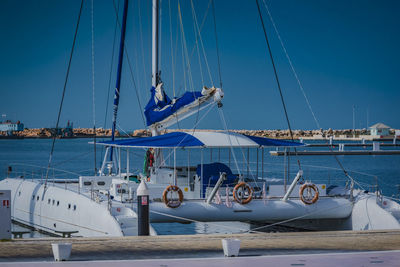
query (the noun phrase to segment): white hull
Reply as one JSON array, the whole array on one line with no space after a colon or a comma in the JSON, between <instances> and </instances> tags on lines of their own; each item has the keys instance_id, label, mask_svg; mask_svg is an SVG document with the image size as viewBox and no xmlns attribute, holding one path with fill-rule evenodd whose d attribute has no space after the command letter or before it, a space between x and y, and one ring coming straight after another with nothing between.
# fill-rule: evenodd
<instances>
[{"instance_id":1,"label":"white hull","mask_svg":"<svg viewBox=\"0 0 400 267\"><path fill-rule=\"evenodd\" d=\"M60 235L57 231L78 231L77 236L84 236L88 237L97 236L123 236L124 232L116 218L108 211L107 206L93 201L85 195L79 194L70 190L66 190L56 186L48 186L44 194L44 186L41 182L18 179L8 179L0 181L0 188L11 190L12 219L23 224L43 231Z\"/></svg>"},{"instance_id":2,"label":"white hull","mask_svg":"<svg viewBox=\"0 0 400 267\"><path fill-rule=\"evenodd\" d=\"M230 207L224 203L218 204L207 204L204 200L192 201L185 201L179 208L173 209L166 209L164 203L154 203L150 206L151 210L151 222L163 222L184 221L177 218L189 218L192 220L205 222L210 221L233 221L252 222L281 221L295 218L304 219L339 219L348 218L352 212L352 202L344 198L337 198L327 197L320 199L315 205L305 205L299 199L284 201L277 199L262 200L256 199L245 205L241 205L237 203L232 202Z\"/></svg>"},{"instance_id":3,"label":"white hull","mask_svg":"<svg viewBox=\"0 0 400 267\"><path fill-rule=\"evenodd\" d=\"M220 204L213 203L207 204L205 200L185 200L178 209L168 208L163 202L151 201L150 206L150 219L152 223L167 222L179 222L198 221L202 222L225 221L233 221L248 222L256 226L285 221L282 225L303 229L320 230L364 230L387 229L400 229L400 205L388 199L378 199L375 195L358 192L354 202L344 197L321 197L314 205L306 205L297 198L292 198L285 202L279 198L263 199L255 199L245 206L234 202L227 202L225 197ZM105 199L96 201L91 199L90 195L84 194L57 186L49 185L44 194L44 186L41 182L7 178L0 182L0 188L11 190L12 194L12 218L16 221L43 231L59 235L64 231L79 231L74 235L87 237L100 236L113 236L136 235L137 229L136 202L124 203L112 201L110 209ZM157 234L151 228L152 235Z\"/></svg>"}]
</instances>

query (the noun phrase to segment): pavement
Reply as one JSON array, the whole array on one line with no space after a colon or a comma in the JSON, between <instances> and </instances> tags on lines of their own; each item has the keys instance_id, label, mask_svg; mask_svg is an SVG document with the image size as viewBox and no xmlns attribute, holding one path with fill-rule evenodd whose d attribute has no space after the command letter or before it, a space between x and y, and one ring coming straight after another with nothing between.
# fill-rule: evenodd
<instances>
[{"instance_id":1,"label":"pavement","mask_svg":"<svg viewBox=\"0 0 400 267\"><path fill-rule=\"evenodd\" d=\"M381 231L343 231L321 232L269 233L221 235L189 235L99 238L47 238L14 240L6 242L0 242L0 266L40 266L52 264L56 266L60 264L75 266L107 266L111 265L120 266L192 266L237 266L244 266L248 265L259 266L377 266L400 266L400 230L383 230ZM61 263L54 262L51 247L51 243L62 243L65 242L72 243L72 251L70 261ZM238 258L225 258L223 254L221 240L225 238L237 238L241 240L241 247Z\"/></svg>"}]
</instances>

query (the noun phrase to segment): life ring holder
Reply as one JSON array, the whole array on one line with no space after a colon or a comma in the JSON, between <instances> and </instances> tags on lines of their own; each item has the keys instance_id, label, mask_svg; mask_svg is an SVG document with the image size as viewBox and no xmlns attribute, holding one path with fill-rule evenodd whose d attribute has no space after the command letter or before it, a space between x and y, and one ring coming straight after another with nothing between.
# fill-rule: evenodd
<instances>
[{"instance_id":1,"label":"life ring holder","mask_svg":"<svg viewBox=\"0 0 400 267\"><path fill-rule=\"evenodd\" d=\"M173 185L168 185L164 191L163 190L162 198L166 206L170 208L178 208L181 204L183 201L183 193L181 189L177 186ZM178 195L179 196L178 200L176 200L168 199L168 193L170 193L171 192L176 192Z\"/></svg>"},{"instance_id":2,"label":"life ring holder","mask_svg":"<svg viewBox=\"0 0 400 267\"><path fill-rule=\"evenodd\" d=\"M247 204L252 201L253 189L248 184L244 182L240 182L235 186L233 190L233 194L234 200L240 204ZM243 191L247 190L248 192L248 197L245 199L241 198L238 194L238 192L240 188L244 188L242 189Z\"/></svg>"},{"instance_id":3,"label":"life ring holder","mask_svg":"<svg viewBox=\"0 0 400 267\"><path fill-rule=\"evenodd\" d=\"M307 205L311 205L317 202L319 198L319 191L316 185L311 183L305 183L300 187L299 194L300 198L303 203ZM306 199L303 194L305 192L303 191L309 188L315 192L314 197L310 200L311 199Z\"/></svg>"}]
</instances>

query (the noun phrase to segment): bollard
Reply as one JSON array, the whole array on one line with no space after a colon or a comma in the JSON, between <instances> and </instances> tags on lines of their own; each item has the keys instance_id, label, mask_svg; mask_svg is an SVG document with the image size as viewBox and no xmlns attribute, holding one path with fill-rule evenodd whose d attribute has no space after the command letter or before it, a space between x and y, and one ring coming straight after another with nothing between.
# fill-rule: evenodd
<instances>
[{"instance_id":1,"label":"bollard","mask_svg":"<svg viewBox=\"0 0 400 267\"><path fill-rule=\"evenodd\" d=\"M236 257L239 255L240 247L240 243L241 243L240 239L233 239L227 238L229 239L222 239L222 245L225 257Z\"/></svg>"},{"instance_id":2,"label":"bollard","mask_svg":"<svg viewBox=\"0 0 400 267\"><path fill-rule=\"evenodd\" d=\"M138 236L148 236L149 234L149 192L146 184L143 178L137 190L137 204L138 226Z\"/></svg>"},{"instance_id":3,"label":"bollard","mask_svg":"<svg viewBox=\"0 0 400 267\"><path fill-rule=\"evenodd\" d=\"M55 261L67 261L70 257L71 253L72 245L71 243L52 243L52 248L53 254Z\"/></svg>"},{"instance_id":4,"label":"bollard","mask_svg":"<svg viewBox=\"0 0 400 267\"><path fill-rule=\"evenodd\" d=\"M373 143L373 151L380 151L380 143L375 141Z\"/></svg>"}]
</instances>

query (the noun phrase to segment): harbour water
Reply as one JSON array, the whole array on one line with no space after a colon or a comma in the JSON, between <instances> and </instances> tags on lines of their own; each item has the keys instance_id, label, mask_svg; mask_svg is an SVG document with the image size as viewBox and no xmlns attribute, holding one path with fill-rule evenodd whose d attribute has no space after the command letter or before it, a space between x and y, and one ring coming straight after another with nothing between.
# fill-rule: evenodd
<instances>
[{"instance_id":1,"label":"harbour water","mask_svg":"<svg viewBox=\"0 0 400 267\"><path fill-rule=\"evenodd\" d=\"M317 183L345 185L349 181L337 161L341 164L356 182L356 186L371 191L378 187L384 195L399 198L400 172L400 156L335 156L291 156L288 161L282 157L274 157L269 155L269 151L277 149L275 147L263 150L249 149L236 149L233 153L228 149L203 149L203 162L206 163L219 161L229 165L234 173L239 173L251 177L263 177L283 179L287 173L290 182L299 168L299 163L304 172L304 179ZM0 143L0 180L7 176L8 165L13 169L9 177L21 176L27 179L45 179L52 139L2 139ZM81 175L92 175L95 171L94 145L88 143L91 139L61 139L56 141L54 153L48 179L76 179ZM211 233L236 233L250 229L248 224L232 222L233 223L193 223L188 225L176 224L159 224L153 225L160 234L188 234ZM185 149L177 152L177 165L187 166L189 160L191 165L201 164L201 151L197 149ZM141 149L129 149L130 172L138 172L142 169L145 150ZM104 154L103 146L96 146L96 168L100 167ZM163 152L166 163L173 165L173 153L171 149ZM122 149L121 156L124 163L128 152ZM329 148L299 148L310 150L321 150ZM369 147L358 147L350 149L372 149ZM395 149L386 146L384 149ZM126 171L126 165L121 167ZM310 143L315 141L306 141Z\"/></svg>"}]
</instances>

